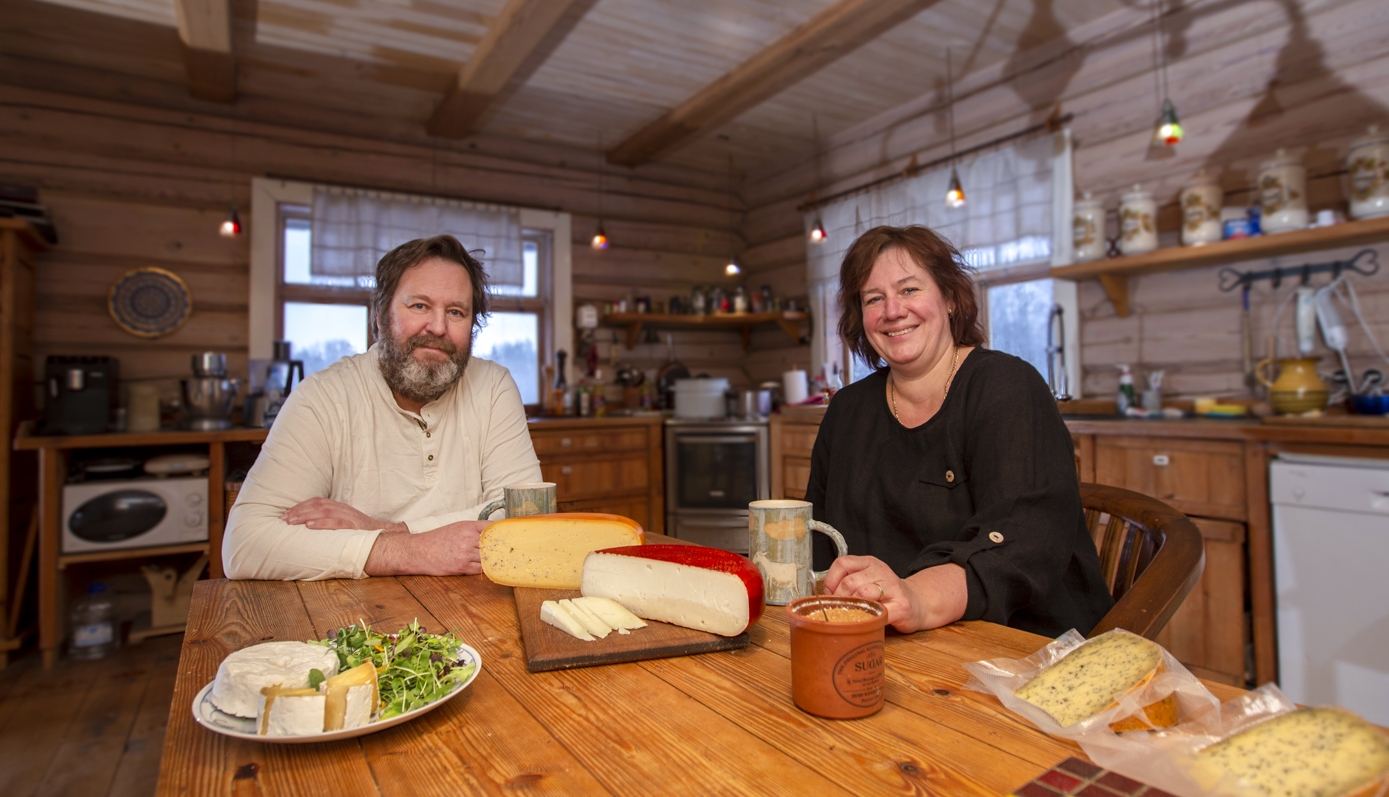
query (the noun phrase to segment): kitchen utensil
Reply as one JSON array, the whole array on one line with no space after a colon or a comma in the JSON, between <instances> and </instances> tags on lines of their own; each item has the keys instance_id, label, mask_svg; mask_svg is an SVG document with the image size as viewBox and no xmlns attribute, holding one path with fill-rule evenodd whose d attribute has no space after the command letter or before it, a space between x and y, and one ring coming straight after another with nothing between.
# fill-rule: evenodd
<instances>
[{"instance_id":1,"label":"kitchen utensil","mask_svg":"<svg viewBox=\"0 0 1389 797\"><path fill-rule=\"evenodd\" d=\"M1386 381L1386 376L1384 372L1377 368L1371 368L1366 370L1362 377L1360 385L1360 392L1364 395L1379 395L1383 393Z\"/></svg>"},{"instance_id":2,"label":"kitchen utensil","mask_svg":"<svg viewBox=\"0 0 1389 797\"><path fill-rule=\"evenodd\" d=\"M728 391L728 380L723 378L701 378L697 379L678 379L674 381L673 389L674 403L674 416L678 418L721 418L726 416L727 407L724 394Z\"/></svg>"},{"instance_id":3,"label":"kitchen utensil","mask_svg":"<svg viewBox=\"0 0 1389 797\"><path fill-rule=\"evenodd\" d=\"M812 518L812 503L803 500L781 499L749 502L749 559L757 566L763 577L765 601L769 605L785 605L798 598L815 595L815 582L829 571L812 571L813 530L829 536L835 545L839 556L848 555L847 545L842 535L830 525Z\"/></svg>"},{"instance_id":4,"label":"kitchen utensil","mask_svg":"<svg viewBox=\"0 0 1389 797\"><path fill-rule=\"evenodd\" d=\"M543 514L554 514L559 512L557 501L557 487L555 483L545 482L533 482L503 487L504 498L492 501L481 510L478 521L488 521L493 512L505 508L505 517L511 518Z\"/></svg>"},{"instance_id":5,"label":"kitchen utensil","mask_svg":"<svg viewBox=\"0 0 1389 797\"><path fill-rule=\"evenodd\" d=\"M204 352L192 355L192 370L195 377L226 377L226 354L218 352Z\"/></svg>"},{"instance_id":6,"label":"kitchen utensil","mask_svg":"<svg viewBox=\"0 0 1389 797\"><path fill-rule=\"evenodd\" d=\"M1181 241L1184 246L1197 246L1222 240L1222 231L1221 213L1223 201L1223 192L1219 183L1201 170L1182 189L1179 200L1183 218Z\"/></svg>"},{"instance_id":7,"label":"kitchen utensil","mask_svg":"<svg viewBox=\"0 0 1389 797\"><path fill-rule=\"evenodd\" d=\"M270 428L284 401L289 395L293 388L305 378L303 362L291 359L292 346L290 341L278 340L273 342L273 357L268 365L264 387L265 403L262 424L265 428Z\"/></svg>"},{"instance_id":8,"label":"kitchen utensil","mask_svg":"<svg viewBox=\"0 0 1389 797\"><path fill-rule=\"evenodd\" d=\"M1073 236L1074 258L1077 263L1101 259L1106 255L1105 228L1105 219L1103 203L1099 200L1093 199L1090 192L1084 192L1074 205L1074 229Z\"/></svg>"},{"instance_id":9,"label":"kitchen utensil","mask_svg":"<svg viewBox=\"0 0 1389 797\"><path fill-rule=\"evenodd\" d=\"M657 393L662 409L673 409L675 404L674 397L674 384L676 380L690 378L690 371L675 358L673 346L673 337L672 333L667 333L666 338L668 353L668 359L666 364L662 366L657 376Z\"/></svg>"},{"instance_id":10,"label":"kitchen utensil","mask_svg":"<svg viewBox=\"0 0 1389 797\"><path fill-rule=\"evenodd\" d=\"M196 377L180 381L185 412L184 428L196 431L217 431L231 428L230 414L239 386L239 380L214 377Z\"/></svg>"},{"instance_id":11,"label":"kitchen utensil","mask_svg":"<svg viewBox=\"0 0 1389 797\"><path fill-rule=\"evenodd\" d=\"M1135 184L1130 192L1122 196L1119 215L1121 236L1119 242L1119 248L1124 255L1132 255L1153 251L1159 248L1156 227L1156 204L1152 194L1142 190L1141 185Z\"/></svg>"},{"instance_id":12,"label":"kitchen utensil","mask_svg":"<svg viewBox=\"0 0 1389 797\"><path fill-rule=\"evenodd\" d=\"M1329 392L1325 383L1316 372L1317 357L1302 358L1264 359L1255 369L1258 380L1270 389L1270 400L1277 414L1299 414L1314 410L1324 409L1328 403ZM1277 363L1279 374L1276 380L1269 379L1264 375L1265 367Z\"/></svg>"},{"instance_id":13,"label":"kitchen utensil","mask_svg":"<svg viewBox=\"0 0 1389 797\"><path fill-rule=\"evenodd\" d=\"M1246 386L1252 395L1258 385L1258 381L1254 373L1253 360L1253 352L1252 329L1250 313L1250 285L1246 280L1242 289L1241 340L1242 372Z\"/></svg>"},{"instance_id":14,"label":"kitchen utensil","mask_svg":"<svg viewBox=\"0 0 1389 797\"><path fill-rule=\"evenodd\" d=\"M1351 143L1347 166L1351 187L1350 215L1353 219L1362 219L1389 215L1389 134L1381 133L1376 125L1371 125L1366 136Z\"/></svg>"},{"instance_id":15,"label":"kitchen utensil","mask_svg":"<svg viewBox=\"0 0 1389 797\"><path fill-rule=\"evenodd\" d=\"M727 412L729 416L747 420L756 420L770 415L772 408L772 396L770 390L756 389L743 389L728 392Z\"/></svg>"},{"instance_id":16,"label":"kitchen utensil","mask_svg":"<svg viewBox=\"0 0 1389 797\"><path fill-rule=\"evenodd\" d=\"M1278 149L1272 159L1261 164L1258 181L1260 202L1262 207L1261 228L1264 233L1272 233L1302 229L1308 225L1308 210L1306 192L1306 171L1301 158L1290 155L1283 149Z\"/></svg>"},{"instance_id":17,"label":"kitchen utensil","mask_svg":"<svg viewBox=\"0 0 1389 797\"><path fill-rule=\"evenodd\" d=\"M1050 390L1057 401L1067 401L1071 398L1068 392L1066 366L1064 311L1060 304L1054 304L1049 316L1048 327L1047 352L1048 357L1047 368L1047 377Z\"/></svg>"},{"instance_id":18,"label":"kitchen utensil","mask_svg":"<svg viewBox=\"0 0 1389 797\"><path fill-rule=\"evenodd\" d=\"M797 707L808 713L833 719L850 719L871 715L882 708L885 669L884 630L888 620L887 609L878 602L858 598L834 596L812 596L798 599L787 607L790 635L792 697ZM855 621L848 619L856 615L865 618Z\"/></svg>"},{"instance_id":19,"label":"kitchen utensil","mask_svg":"<svg viewBox=\"0 0 1389 797\"><path fill-rule=\"evenodd\" d=\"M163 476L189 475L205 471L210 467L210 457L204 454L192 453L182 453L180 454L169 454L153 457L143 463L143 469L148 475Z\"/></svg>"}]
</instances>

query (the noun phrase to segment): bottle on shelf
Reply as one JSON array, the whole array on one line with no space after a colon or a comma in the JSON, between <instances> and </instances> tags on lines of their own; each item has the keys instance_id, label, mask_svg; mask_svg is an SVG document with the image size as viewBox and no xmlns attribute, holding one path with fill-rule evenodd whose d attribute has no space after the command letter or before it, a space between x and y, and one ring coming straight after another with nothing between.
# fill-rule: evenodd
<instances>
[{"instance_id":1,"label":"bottle on shelf","mask_svg":"<svg viewBox=\"0 0 1389 797\"><path fill-rule=\"evenodd\" d=\"M593 384L590 389L591 398L590 401L594 417L605 417L606 413L605 384L602 377L602 371L599 369L595 371Z\"/></svg>"},{"instance_id":2,"label":"bottle on shelf","mask_svg":"<svg viewBox=\"0 0 1389 797\"><path fill-rule=\"evenodd\" d=\"M69 654L72 658L82 660L100 659L115 652L119 645L118 628L114 613L114 604L111 598L105 591L105 584L96 583L89 586L87 594L78 599L73 607L70 618L71 634Z\"/></svg>"},{"instance_id":3,"label":"bottle on shelf","mask_svg":"<svg viewBox=\"0 0 1389 797\"><path fill-rule=\"evenodd\" d=\"M568 388L565 373L565 363L567 352L559 349L556 353L557 362L556 377L552 389L552 404L555 412L562 415L569 415L570 400L568 396Z\"/></svg>"},{"instance_id":4,"label":"bottle on shelf","mask_svg":"<svg viewBox=\"0 0 1389 797\"><path fill-rule=\"evenodd\" d=\"M1127 364L1120 364L1116 366L1119 371L1119 385L1116 397L1116 409L1119 414L1124 414L1128 408L1138 406L1131 367Z\"/></svg>"},{"instance_id":5,"label":"bottle on shelf","mask_svg":"<svg viewBox=\"0 0 1389 797\"><path fill-rule=\"evenodd\" d=\"M592 412L592 397L584 381L581 378L575 390L575 400L574 402L577 416L585 418L591 416Z\"/></svg>"}]
</instances>

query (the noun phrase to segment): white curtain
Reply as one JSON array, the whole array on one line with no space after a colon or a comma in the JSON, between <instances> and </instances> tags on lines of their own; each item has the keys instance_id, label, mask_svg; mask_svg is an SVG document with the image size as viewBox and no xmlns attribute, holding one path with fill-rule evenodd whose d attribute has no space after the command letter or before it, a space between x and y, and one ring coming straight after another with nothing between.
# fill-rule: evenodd
<instances>
[{"instance_id":1,"label":"white curtain","mask_svg":"<svg viewBox=\"0 0 1389 797\"><path fill-rule=\"evenodd\" d=\"M490 284L521 286L523 277L521 227L517 208L413 195L322 185L314 187L312 216L310 273L315 276L373 278L378 260L399 245L415 239L444 234L455 236L483 264Z\"/></svg>"},{"instance_id":2,"label":"white curtain","mask_svg":"<svg viewBox=\"0 0 1389 797\"><path fill-rule=\"evenodd\" d=\"M807 236L819 217L828 235L821 244L808 243L808 292L814 324L811 359L816 371L827 362L844 368L841 343L836 330L840 313L837 301L839 271L845 253L860 234L877 225L903 226L917 224L927 226L954 244L985 279L990 270L1065 264L1071 260L1072 207L1071 143L1068 130L1032 139L957 165L968 202L961 208L948 208L944 202L951 171L949 165L811 210L804 216Z\"/></svg>"}]
</instances>

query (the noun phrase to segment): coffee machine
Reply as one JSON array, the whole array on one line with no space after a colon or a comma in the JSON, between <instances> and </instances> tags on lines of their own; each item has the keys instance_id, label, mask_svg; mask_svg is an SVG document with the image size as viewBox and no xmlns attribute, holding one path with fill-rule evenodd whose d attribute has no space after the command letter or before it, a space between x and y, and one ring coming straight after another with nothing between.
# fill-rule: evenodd
<instances>
[{"instance_id":1,"label":"coffee machine","mask_svg":"<svg viewBox=\"0 0 1389 797\"><path fill-rule=\"evenodd\" d=\"M71 356L49 355L45 365L45 406L42 433L55 435L64 434L72 435L101 434L107 432L119 376L119 363L115 358L103 356Z\"/></svg>"}]
</instances>

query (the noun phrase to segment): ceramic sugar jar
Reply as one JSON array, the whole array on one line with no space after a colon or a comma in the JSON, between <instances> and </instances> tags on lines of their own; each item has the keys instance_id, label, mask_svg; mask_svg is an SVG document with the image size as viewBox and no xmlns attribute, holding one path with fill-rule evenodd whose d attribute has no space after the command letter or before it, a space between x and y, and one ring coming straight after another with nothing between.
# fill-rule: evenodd
<instances>
[{"instance_id":1,"label":"ceramic sugar jar","mask_svg":"<svg viewBox=\"0 0 1389 797\"><path fill-rule=\"evenodd\" d=\"M1215 179L1200 170L1183 188L1180 195L1182 218L1181 242L1185 246L1197 246L1222 240L1223 232L1221 217L1223 202L1223 190Z\"/></svg>"},{"instance_id":2,"label":"ceramic sugar jar","mask_svg":"<svg viewBox=\"0 0 1389 797\"><path fill-rule=\"evenodd\" d=\"M1358 139L1351 144L1347 165L1351 188L1350 215L1355 220L1389 215L1389 133L1381 133L1376 125L1371 125L1365 137Z\"/></svg>"},{"instance_id":3,"label":"ceramic sugar jar","mask_svg":"<svg viewBox=\"0 0 1389 797\"><path fill-rule=\"evenodd\" d=\"M1264 233L1275 233L1306 228L1308 224L1308 210L1306 192L1306 171L1301 159L1287 154L1286 150L1278 149L1273 158L1261 164L1258 182L1260 200L1262 207L1261 228Z\"/></svg>"},{"instance_id":4,"label":"ceramic sugar jar","mask_svg":"<svg viewBox=\"0 0 1389 797\"><path fill-rule=\"evenodd\" d=\"M1119 215L1121 236L1118 247L1125 256L1155 251L1158 247L1156 220L1157 212L1155 200L1150 192L1143 191L1141 185L1135 184L1132 191L1122 195Z\"/></svg>"},{"instance_id":5,"label":"ceramic sugar jar","mask_svg":"<svg viewBox=\"0 0 1389 797\"><path fill-rule=\"evenodd\" d=\"M1105 216L1103 204L1100 200L1093 199L1090 192L1085 192L1074 202L1074 232L1073 236L1074 258L1075 262L1085 262L1101 259L1106 255L1105 226Z\"/></svg>"}]
</instances>

